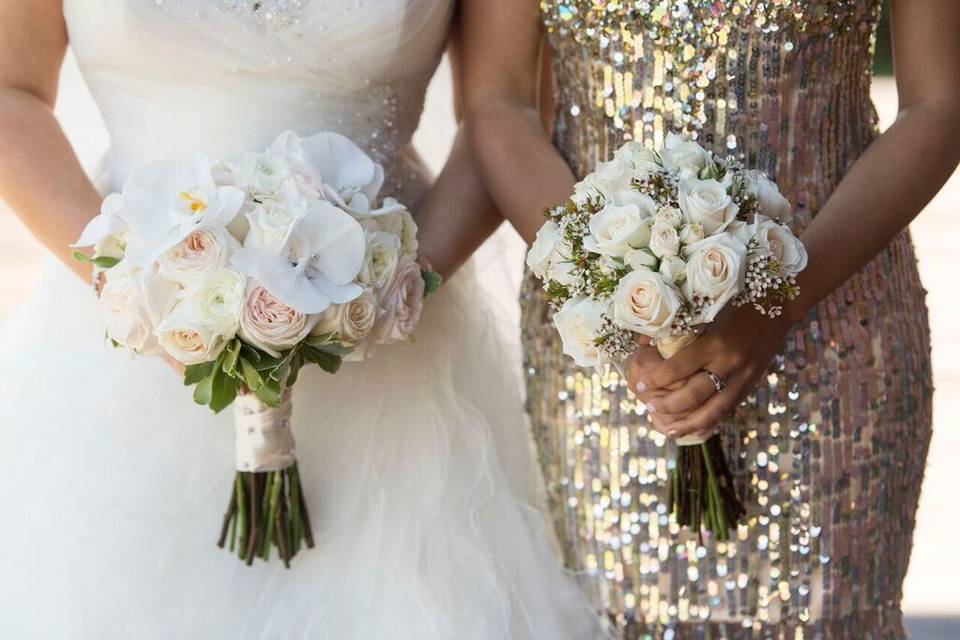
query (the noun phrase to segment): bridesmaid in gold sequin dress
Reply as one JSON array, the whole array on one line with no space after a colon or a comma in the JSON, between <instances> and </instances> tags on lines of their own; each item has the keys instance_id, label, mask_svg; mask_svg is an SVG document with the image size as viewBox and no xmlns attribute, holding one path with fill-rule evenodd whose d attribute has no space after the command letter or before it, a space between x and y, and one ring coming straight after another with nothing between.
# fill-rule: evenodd
<instances>
[{"instance_id":1,"label":"bridesmaid in gold sequin dress","mask_svg":"<svg viewBox=\"0 0 960 640\"><path fill-rule=\"evenodd\" d=\"M879 137L869 91L878 0L543 0L467 0L469 128L489 189L505 214L529 242L542 222L536 213L565 199L575 179L589 172L629 138L660 147L668 130L683 130L717 152L728 153L773 177L797 210L793 225L809 248L811 267L801 280L804 295L783 321L761 325L737 315L717 323L710 369L722 372L730 384L715 401L707 376L690 373L686 406L676 395L663 405L675 413L656 417L615 373L579 369L564 355L538 282L528 276L521 297L529 411L554 521L566 559L620 638L904 638L900 604L931 427L931 378L927 311L907 225L956 167L960 145L960 4L952 0L894 1L893 19L901 110L897 125ZM701 405L722 412L721 433L749 515L730 543L704 542L676 527L666 503L672 444L662 432L704 420ZM538 51L543 32L551 52L556 120L551 146L536 120ZM664 383L663 366L640 351L634 371ZM637 394L656 406L667 392Z\"/></svg>"}]
</instances>

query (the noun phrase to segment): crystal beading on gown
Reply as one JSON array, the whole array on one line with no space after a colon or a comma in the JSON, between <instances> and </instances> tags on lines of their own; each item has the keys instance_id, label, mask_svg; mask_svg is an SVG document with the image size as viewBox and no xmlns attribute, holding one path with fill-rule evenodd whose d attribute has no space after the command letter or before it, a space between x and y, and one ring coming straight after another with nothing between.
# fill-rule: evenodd
<instances>
[{"instance_id":1,"label":"crystal beading on gown","mask_svg":"<svg viewBox=\"0 0 960 640\"><path fill-rule=\"evenodd\" d=\"M305 369L292 395L297 448L317 545L286 571L278 561L245 567L213 545L230 483L234 425L228 411L216 417L192 403L190 393L162 361L130 358L102 345L103 322L91 287L51 260L36 296L0 326L0 501L10 515L0 527L0 637L21 639L438 640L584 640L597 622L579 589L563 573L537 506L538 488L513 355L482 295L475 264L463 268L430 299L415 333L416 343L384 346L366 363L346 363L335 377ZM335 131L348 136L382 162L389 180L382 191L416 207L432 180L411 147L427 88L449 36L452 0L63 0L70 43L109 131L111 147L98 182L104 192L116 190L133 169L155 160L186 160L199 151L216 158L265 147L281 132Z\"/></svg>"},{"instance_id":2,"label":"crystal beading on gown","mask_svg":"<svg viewBox=\"0 0 960 640\"><path fill-rule=\"evenodd\" d=\"M927 314L909 234L904 233L790 331L767 374L723 426L725 445L748 509L748 525L737 530L734 542L700 545L694 537L681 533L668 516L669 443L649 426L643 408L613 371L600 375L577 367L563 355L537 282L528 276L522 294L524 343L529 409L557 528L569 566L583 571L582 585L626 638L905 638L899 607L931 428L931 379ZM628 138L660 146L668 130L693 132L704 145L771 174L798 211L793 227L801 231L822 206L849 167L877 135L875 112L869 98L874 30L879 11L877 0L804 1L714 0L610 2L544 0L542 14L553 54L556 91L556 146L579 177L589 172Z\"/></svg>"}]
</instances>

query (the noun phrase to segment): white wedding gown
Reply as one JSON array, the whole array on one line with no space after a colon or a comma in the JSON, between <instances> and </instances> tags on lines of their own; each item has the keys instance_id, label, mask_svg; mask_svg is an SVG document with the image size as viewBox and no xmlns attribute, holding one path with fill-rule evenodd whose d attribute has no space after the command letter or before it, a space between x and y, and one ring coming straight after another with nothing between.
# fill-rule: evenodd
<instances>
[{"instance_id":1,"label":"white wedding gown","mask_svg":"<svg viewBox=\"0 0 960 640\"><path fill-rule=\"evenodd\" d=\"M294 427L317 543L285 570L277 560L248 567L214 545L233 478L233 428L230 413L215 417L192 403L189 391L159 360L134 360L103 347L103 328L91 290L62 267L50 264L38 296L2 327L0 351L0 639L276 638L454 640L522 639L583 640L595 635L593 614L562 572L537 508L537 485L514 370L468 268L429 300L414 343L384 347L366 364L346 364L337 376L305 370L294 394ZM264 148L282 130L343 132L375 155L389 174L385 192L415 203L429 183L409 145L420 116L426 86L440 58L453 8L449 0L64 0L70 41L112 138L101 187L115 191L132 168L159 159L185 159L198 150L215 157Z\"/></svg>"}]
</instances>

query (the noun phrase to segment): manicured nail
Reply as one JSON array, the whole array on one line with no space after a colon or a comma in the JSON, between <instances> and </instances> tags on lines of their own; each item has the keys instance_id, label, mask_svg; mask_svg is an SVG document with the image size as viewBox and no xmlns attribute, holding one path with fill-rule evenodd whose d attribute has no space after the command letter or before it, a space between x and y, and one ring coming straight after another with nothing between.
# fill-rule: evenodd
<instances>
[{"instance_id":1,"label":"manicured nail","mask_svg":"<svg viewBox=\"0 0 960 640\"><path fill-rule=\"evenodd\" d=\"M669 431L667 435L671 438L676 439L679 435L678 431L673 430L675 431Z\"/></svg>"},{"instance_id":2,"label":"manicured nail","mask_svg":"<svg viewBox=\"0 0 960 640\"><path fill-rule=\"evenodd\" d=\"M654 414L656 411L656 407L652 404L648 404L646 405L647 413L650 414Z\"/></svg>"},{"instance_id":3,"label":"manicured nail","mask_svg":"<svg viewBox=\"0 0 960 640\"><path fill-rule=\"evenodd\" d=\"M636 390L638 393L642 393L646 391L647 387L645 383L641 382L638 382L636 386Z\"/></svg>"}]
</instances>

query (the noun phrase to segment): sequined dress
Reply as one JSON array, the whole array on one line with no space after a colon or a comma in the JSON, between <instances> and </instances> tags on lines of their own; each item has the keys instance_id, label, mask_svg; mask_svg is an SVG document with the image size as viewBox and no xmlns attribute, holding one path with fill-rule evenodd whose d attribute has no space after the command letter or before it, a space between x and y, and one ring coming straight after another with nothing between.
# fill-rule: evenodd
<instances>
[{"instance_id":1,"label":"sequined dress","mask_svg":"<svg viewBox=\"0 0 960 640\"><path fill-rule=\"evenodd\" d=\"M766 375L723 426L724 443L749 514L732 543L705 543L679 530L668 514L666 482L671 464L671 445L648 425L644 410L616 374L582 370L564 356L538 283L528 275L522 293L524 346L529 409L555 522L569 567L581 571L583 587L611 621L620 638L905 638L899 607L931 428L931 378L927 313L911 240L906 232L792 329ZM557 126L554 143L579 177L587 173L630 137L660 146L669 130L688 130L713 151L731 154L772 176L797 209L795 231L803 230L850 167L877 134L875 112L869 97L874 30L880 9L877 0L808 1L710 0L617 2L544 0L541 9L554 61Z\"/></svg>"}]
</instances>

